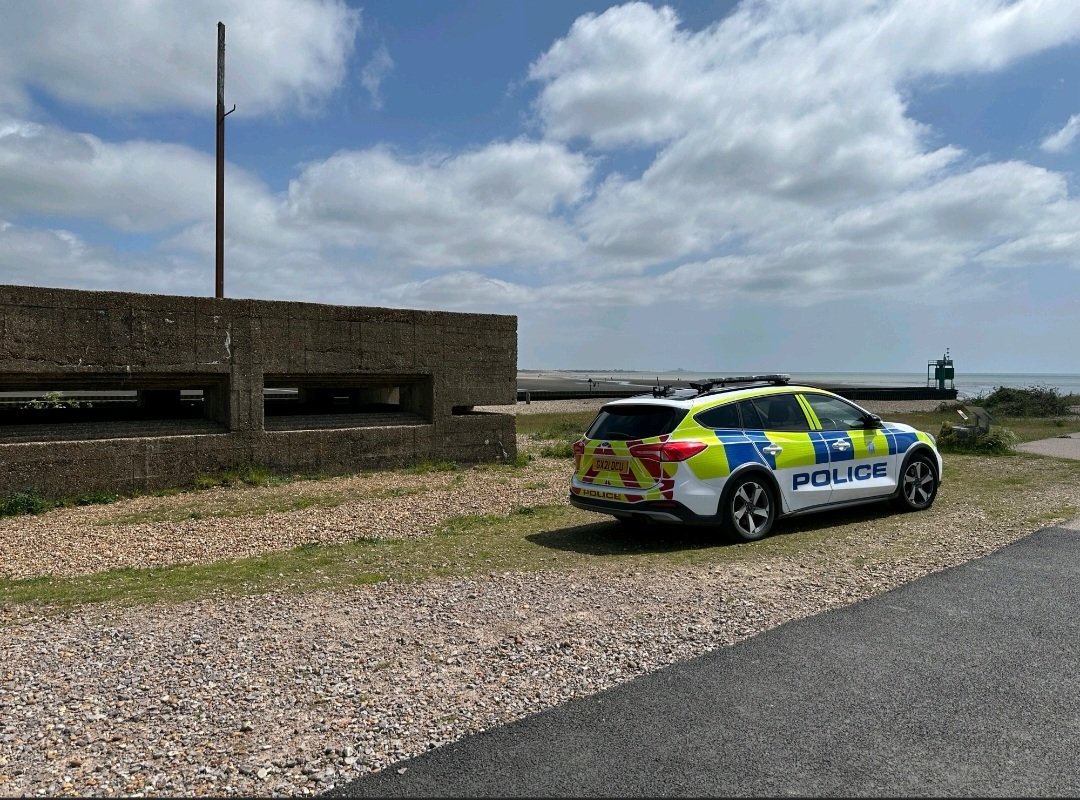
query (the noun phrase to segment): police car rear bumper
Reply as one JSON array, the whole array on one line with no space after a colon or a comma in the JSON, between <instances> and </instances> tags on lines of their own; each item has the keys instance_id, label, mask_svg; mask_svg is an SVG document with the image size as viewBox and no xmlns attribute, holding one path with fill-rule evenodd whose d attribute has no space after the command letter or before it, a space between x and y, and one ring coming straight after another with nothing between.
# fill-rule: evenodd
<instances>
[{"instance_id":1,"label":"police car rear bumper","mask_svg":"<svg viewBox=\"0 0 1080 800\"><path fill-rule=\"evenodd\" d=\"M643 501L631 504L594 498L583 497L570 493L568 498L571 505L580 509L609 515L622 518L643 518L663 522L672 522L707 525L716 524L715 517L698 515L679 502L670 500Z\"/></svg>"}]
</instances>

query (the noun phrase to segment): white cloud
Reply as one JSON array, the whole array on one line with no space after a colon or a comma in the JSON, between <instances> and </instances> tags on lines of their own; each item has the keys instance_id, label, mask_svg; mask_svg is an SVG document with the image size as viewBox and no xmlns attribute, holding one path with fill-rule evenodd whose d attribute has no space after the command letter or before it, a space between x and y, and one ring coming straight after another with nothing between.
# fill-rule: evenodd
<instances>
[{"instance_id":1,"label":"white cloud","mask_svg":"<svg viewBox=\"0 0 1080 800\"><path fill-rule=\"evenodd\" d=\"M124 233L162 232L214 218L214 158L184 145L139 140L111 143L89 134L74 133L55 127L0 116L0 183L7 189L0 194L0 211L9 214L48 215L94 220ZM243 170L231 165L227 166L227 208L234 227L247 227L251 235L262 236L256 231L264 231L280 243L282 235L272 217L276 215L276 204L262 184Z\"/></svg>"},{"instance_id":2,"label":"white cloud","mask_svg":"<svg viewBox=\"0 0 1080 800\"><path fill-rule=\"evenodd\" d=\"M556 323L570 311L607 314L629 326L640 308L786 308L832 301L882 303L899 296L928 297L975 269L995 280L1010 266L1080 264L1076 206L1062 175L1018 161L978 162L911 115L907 100L925 78L1003 69L1021 58L1077 38L1080 5L1073 2L853 2L746 2L720 22L693 32L672 11L635 2L581 18L531 66L541 138L498 141L459 152L414 154L383 145L319 155L299 167L285 192L272 192L260 178L230 163L226 196L226 286L231 295L521 312ZM66 27L51 37L40 19L67 7L41 2L20 30L0 32L0 99L35 85L63 101L124 110L195 109L212 104L214 25L220 15L229 26L229 100L254 113L319 101L339 83L360 18L339 3L274 2L209 13L209 6L168 5L91 14L89 4L72 4L72 25L94 41L69 41ZM122 284L138 262L57 232L7 228L0 245L19 255L40 247L45 273L120 287L188 285L184 292L208 293L213 249L213 161L210 155L185 146L145 140L114 142L13 118L0 118L0 212L14 220L49 215L90 219L123 232L159 233L162 268ZM392 62L384 48L358 75L375 103ZM1075 117L1042 146L1068 148L1080 125ZM204 11L211 22L192 39L190 14ZM146 66L148 52L173 65L167 75ZM6 280L22 275L13 256L0 265Z\"/></svg>"},{"instance_id":3,"label":"white cloud","mask_svg":"<svg viewBox=\"0 0 1080 800\"><path fill-rule=\"evenodd\" d=\"M1080 133L1080 113L1071 116L1062 128L1044 139L1040 146L1043 151L1057 154L1067 152L1072 146L1076 138Z\"/></svg>"},{"instance_id":4,"label":"white cloud","mask_svg":"<svg viewBox=\"0 0 1080 800\"><path fill-rule=\"evenodd\" d=\"M91 246L72 232L60 229L43 229L29 228L0 220L0 273L4 283L35 286L173 293L188 293L195 277L189 266L156 256L152 258L125 257L109 249Z\"/></svg>"},{"instance_id":5,"label":"white cloud","mask_svg":"<svg viewBox=\"0 0 1080 800\"><path fill-rule=\"evenodd\" d=\"M414 266L449 267L547 263L567 260L579 250L579 242L558 215L560 210L581 200L590 174L589 161L557 144L517 140L450 157L400 158L386 148L338 153L325 161L308 165L288 189L288 216L293 226L312 227L340 245L371 248L391 259Z\"/></svg>"},{"instance_id":6,"label":"white cloud","mask_svg":"<svg viewBox=\"0 0 1080 800\"><path fill-rule=\"evenodd\" d=\"M525 286L470 271L457 271L428 279L403 283L384 290L380 295L383 300L396 307L438 308L471 312L493 312L504 313L507 307L521 308L530 305L535 298L534 291Z\"/></svg>"},{"instance_id":7,"label":"white cloud","mask_svg":"<svg viewBox=\"0 0 1080 800\"><path fill-rule=\"evenodd\" d=\"M24 114L29 107L28 90L40 90L65 103L107 111L170 111L176 109L211 113L216 97L217 25L220 20L226 25L226 99L251 116L276 111L313 108L341 83L360 21L360 15L339 0L188 0L184 2L141 2L137 0L36 0L32 3L6 0L0 8L0 101Z\"/></svg>"},{"instance_id":8,"label":"white cloud","mask_svg":"<svg viewBox=\"0 0 1080 800\"><path fill-rule=\"evenodd\" d=\"M1061 178L1017 163L990 170L972 169L959 147L934 144L934 132L908 114L906 97L915 81L924 76L999 69L1031 53L1077 39L1080 29L1080 6L1070 2L830 2L795 0L781 3L744 2L732 15L697 32L683 27L673 10L634 3L583 16L531 67L530 77L541 84L536 108L547 136L607 151L654 147L656 155L640 174L610 174L577 216L588 247L588 268L597 274L655 274L641 280L635 295L649 297L651 285L663 294L663 266L694 261L694 268L718 272L729 291L756 291L806 302L867 286L891 286L912 274L940 276L1022 231L1065 191ZM844 238L859 214L873 220L852 242ZM753 264L752 278L738 271Z\"/></svg>"},{"instance_id":9,"label":"white cloud","mask_svg":"<svg viewBox=\"0 0 1080 800\"><path fill-rule=\"evenodd\" d=\"M124 232L145 232L185 223L212 209L214 164L211 157L183 146L158 142L133 141L111 144L91 135L72 133L59 128L9 118L0 120L0 182L7 188L0 196L0 208L8 212L94 218Z\"/></svg>"},{"instance_id":10,"label":"white cloud","mask_svg":"<svg viewBox=\"0 0 1080 800\"><path fill-rule=\"evenodd\" d=\"M370 95L373 107L377 109L382 109L382 98L380 92L381 83L392 71L394 64L385 46L380 46L375 52L371 58L361 71L361 83Z\"/></svg>"}]
</instances>

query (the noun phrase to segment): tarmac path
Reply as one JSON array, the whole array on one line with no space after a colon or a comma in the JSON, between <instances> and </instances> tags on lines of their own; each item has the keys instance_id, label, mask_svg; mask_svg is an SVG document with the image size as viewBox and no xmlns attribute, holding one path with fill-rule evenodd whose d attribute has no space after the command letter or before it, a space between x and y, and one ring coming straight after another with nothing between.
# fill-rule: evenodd
<instances>
[{"instance_id":1,"label":"tarmac path","mask_svg":"<svg viewBox=\"0 0 1080 800\"><path fill-rule=\"evenodd\" d=\"M435 750L333 790L339 796L475 796L976 795L1080 795L1080 519L1062 526L1046 528L990 555L923 578L851 606L788 623L737 644Z\"/></svg>"}]
</instances>

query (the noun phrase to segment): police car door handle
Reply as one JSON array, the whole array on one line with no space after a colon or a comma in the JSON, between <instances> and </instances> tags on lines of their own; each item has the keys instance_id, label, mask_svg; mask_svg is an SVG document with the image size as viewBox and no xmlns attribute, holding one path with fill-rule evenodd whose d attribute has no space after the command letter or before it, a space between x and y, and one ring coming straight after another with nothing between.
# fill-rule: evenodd
<instances>
[{"instance_id":1,"label":"police car door handle","mask_svg":"<svg viewBox=\"0 0 1080 800\"><path fill-rule=\"evenodd\" d=\"M846 451L851 448L851 444L845 440L836 440L832 445L833 449L840 451Z\"/></svg>"},{"instance_id":2,"label":"police car door handle","mask_svg":"<svg viewBox=\"0 0 1080 800\"><path fill-rule=\"evenodd\" d=\"M774 444L769 445L765 446L761 450L766 454L771 456L775 456L782 452L783 448L779 446Z\"/></svg>"}]
</instances>

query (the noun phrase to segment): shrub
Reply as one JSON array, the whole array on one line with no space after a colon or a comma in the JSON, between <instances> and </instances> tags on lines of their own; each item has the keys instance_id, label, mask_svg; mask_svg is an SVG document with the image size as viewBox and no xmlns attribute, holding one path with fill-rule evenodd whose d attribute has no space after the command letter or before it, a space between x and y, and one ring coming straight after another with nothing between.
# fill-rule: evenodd
<instances>
[{"instance_id":1,"label":"shrub","mask_svg":"<svg viewBox=\"0 0 1080 800\"><path fill-rule=\"evenodd\" d=\"M976 398L972 404L984 407L991 415L1011 417L1054 417L1069 414L1069 396L1059 394L1056 389L1043 386L1032 386L1025 388L997 387L990 394Z\"/></svg>"},{"instance_id":2,"label":"shrub","mask_svg":"<svg viewBox=\"0 0 1080 800\"><path fill-rule=\"evenodd\" d=\"M37 493L32 491L17 491L0 497L0 516L12 516L28 514L40 514L51 508L53 504Z\"/></svg>"},{"instance_id":3,"label":"shrub","mask_svg":"<svg viewBox=\"0 0 1080 800\"><path fill-rule=\"evenodd\" d=\"M93 408L93 403L86 401L77 401L69 398L65 398L61 392L57 391L50 391L45 393L42 398L36 398L23 405L21 408L38 410L45 409L62 409L69 408L73 409L84 408Z\"/></svg>"},{"instance_id":4,"label":"shrub","mask_svg":"<svg viewBox=\"0 0 1080 800\"><path fill-rule=\"evenodd\" d=\"M949 423L943 423L937 438L938 448L943 452L977 454L992 454L1003 455L1013 452L1018 440L1016 435L1006 427L992 427L988 433L977 436L971 436L961 437L953 426Z\"/></svg>"}]
</instances>

